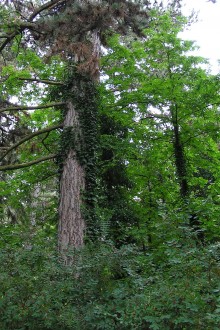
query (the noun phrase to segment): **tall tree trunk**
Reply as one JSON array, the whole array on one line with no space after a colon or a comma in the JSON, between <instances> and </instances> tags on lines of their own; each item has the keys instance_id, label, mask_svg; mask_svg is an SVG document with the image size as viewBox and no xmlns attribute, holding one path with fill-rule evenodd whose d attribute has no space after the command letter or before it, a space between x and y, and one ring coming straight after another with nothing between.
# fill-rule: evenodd
<instances>
[{"instance_id":1,"label":"tall tree trunk","mask_svg":"<svg viewBox=\"0 0 220 330\"><path fill-rule=\"evenodd\" d=\"M65 150L63 150L64 159L60 183L59 225L58 232L58 243L61 254L65 255L65 251L69 248L78 248L83 245L85 229L87 230L87 235L95 235L97 225L94 213L95 206L94 202L95 198L96 173L97 125L98 115L97 102L98 96L96 88L96 84L99 79L100 38L98 30L89 37L93 46L89 58L84 57L83 53L79 56L75 54L75 69L70 69L69 76L70 80L69 85L69 98L66 115L64 121L63 146Z\"/></svg>"},{"instance_id":2,"label":"tall tree trunk","mask_svg":"<svg viewBox=\"0 0 220 330\"><path fill-rule=\"evenodd\" d=\"M81 208L82 197L81 195L85 187L85 171L72 147L68 151L66 158L63 163L63 167L60 182L60 193L59 216L58 239L58 243L60 252L63 253L70 247L75 247L77 248L83 245L83 241L85 225ZM80 129L79 117L72 102L68 102L67 113L64 122L64 128L68 133L73 132L74 136L81 134ZM66 134L64 138L71 139L71 134Z\"/></svg>"}]
</instances>

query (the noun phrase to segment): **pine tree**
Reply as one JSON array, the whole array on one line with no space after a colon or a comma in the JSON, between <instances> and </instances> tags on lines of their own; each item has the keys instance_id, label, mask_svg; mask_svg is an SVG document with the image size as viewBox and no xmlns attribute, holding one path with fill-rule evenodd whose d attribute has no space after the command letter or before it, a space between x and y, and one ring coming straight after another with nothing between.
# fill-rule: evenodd
<instances>
[{"instance_id":1,"label":"pine tree","mask_svg":"<svg viewBox=\"0 0 220 330\"><path fill-rule=\"evenodd\" d=\"M26 141L39 134L63 128L58 159L61 173L60 182L59 227L58 233L59 249L62 253L70 247L79 247L83 245L85 230L94 237L95 228L93 212L94 208L94 193L96 182L95 173L97 134L97 117L98 101L96 85L99 79L100 71L99 65L101 45L105 46L108 38L114 31L121 34L134 33L141 36L143 28L147 26L148 18L148 6L144 3L124 0L120 1L86 1L54 0L46 2L16 1L7 1L1 5L1 15L4 22L1 29L1 40L0 51L5 62L16 67L18 53L27 54L29 49L34 50L46 62L50 62L53 56L58 56L65 67L65 74L62 82L56 81L50 77L44 78L36 76L33 70L22 75L13 72L15 81L19 82L22 88L24 82L31 84L41 83L56 86L56 98L51 97L53 103L35 107L37 108L56 107L63 107L62 113L63 117L62 121L51 127L30 134L11 146L7 145L7 151L3 152L2 159L15 150ZM54 153L47 155L26 163L10 165L0 168L3 170L21 168L57 157ZM0 112L15 111L33 109L28 106L15 105L8 108L3 108ZM82 204L85 210L82 215ZM62 95L57 101L57 95ZM87 216L87 223L84 222Z\"/></svg>"}]
</instances>

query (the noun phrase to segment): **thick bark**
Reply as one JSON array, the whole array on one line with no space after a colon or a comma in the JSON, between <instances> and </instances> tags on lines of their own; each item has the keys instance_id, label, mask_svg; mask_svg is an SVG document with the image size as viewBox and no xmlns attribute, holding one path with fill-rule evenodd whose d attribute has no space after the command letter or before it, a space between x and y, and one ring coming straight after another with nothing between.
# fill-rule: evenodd
<instances>
[{"instance_id":1,"label":"thick bark","mask_svg":"<svg viewBox=\"0 0 220 330\"><path fill-rule=\"evenodd\" d=\"M69 149L68 154L63 164L63 168L60 181L60 193L59 216L58 239L59 250L64 257L66 251L71 247L77 248L82 246L85 227L85 223L83 218L81 206L82 202L82 193L85 187L85 170L77 158L76 153L72 148ZM68 110L64 122L64 128L70 128L74 130L75 134L80 134L80 128L79 119L73 104L69 101Z\"/></svg>"},{"instance_id":2,"label":"thick bark","mask_svg":"<svg viewBox=\"0 0 220 330\"><path fill-rule=\"evenodd\" d=\"M68 150L68 155L65 154L66 150L63 150L65 159L63 165L60 183L59 225L58 230L58 242L59 250L63 256L66 263L70 262L67 258L66 251L70 248L80 248L84 243L84 235L86 224L87 224L87 230L91 232L91 223L86 222L82 213L82 206L86 207L91 216L94 206L90 195L94 190L95 183L93 179L96 147L96 143L95 139L97 127L96 126L97 106L95 82L99 81L99 75L100 41L98 31L92 33L91 38L93 48L90 58L86 60L83 55L79 59L75 53L75 61L77 69L70 95L74 98L67 103L67 111L64 123L64 131L68 132L71 140L64 143L64 148ZM84 194L84 206L82 199L82 194ZM66 138L69 138L67 133Z\"/></svg>"}]
</instances>

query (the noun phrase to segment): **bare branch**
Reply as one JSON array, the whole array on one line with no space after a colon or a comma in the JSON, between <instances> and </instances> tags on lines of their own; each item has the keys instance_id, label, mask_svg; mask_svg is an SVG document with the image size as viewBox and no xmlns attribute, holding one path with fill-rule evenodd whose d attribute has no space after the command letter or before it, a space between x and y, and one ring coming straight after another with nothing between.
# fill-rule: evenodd
<instances>
[{"instance_id":1,"label":"bare branch","mask_svg":"<svg viewBox=\"0 0 220 330\"><path fill-rule=\"evenodd\" d=\"M7 37L0 46L0 52L2 52L2 51L15 37L21 33L27 28L31 30L33 30L37 29L37 27L35 23L27 22L23 22L21 21L14 27L14 31L9 35Z\"/></svg>"},{"instance_id":2,"label":"bare branch","mask_svg":"<svg viewBox=\"0 0 220 330\"><path fill-rule=\"evenodd\" d=\"M57 4L61 4L66 2L66 0L54 0L50 1L46 3L40 7L35 10L30 16L28 20L30 21L34 21L32 20L43 11L52 7Z\"/></svg>"},{"instance_id":3,"label":"bare branch","mask_svg":"<svg viewBox=\"0 0 220 330\"><path fill-rule=\"evenodd\" d=\"M0 109L0 113L2 113L8 111L20 111L33 110L44 109L52 107L57 107L62 106L67 104L64 102L57 102L55 103L51 103L42 105L34 106L25 106L17 105L11 106L4 108Z\"/></svg>"},{"instance_id":4,"label":"bare branch","mask_svg":"<svg viewBox=\"0 0 220 330\"><path fill-rule=\"evenodd\" d=\"M49 136L50 132L47 132L47 133L43 139L42 138L41 142L47 151L51 151L49 149L44 142L47 138Z\"/></svg>"},{"instance_id":5,"label":"bare branch","mask_svg":"<svg viewBox=\"0 0 220 330\"><path fill-rule=\"evenodd\" d=\"M16 28L18 32L22 32L24 29L28 29L33 30L37 29L37 27L36 23L22 21L18 21L15 26L15 31L16 33Z\"/></svg>"},{"instance_id":6,"label":"bare branch","mask_svg":"<svg viewBox=\"0 0 220 330\"><path fill-rule=\"evenodd\" d=\"M9 38L11 36L8 34L1 34L0 36L1 40L2 38L6 39L4 38Z\"/></svg>"},{"instance_id":7,"label":"bare branch","mask_svg":"<svg viewBox=\"0 0 220 330\"><path fill-rule=\"evenodd\" d=\"M40 83L51 85L59 85L63 86L64 84L63 82L51 80L47 80L43 79L43 80L35 78L18 78L18 80L25 81L30 81Z\"/></svg>"},{"instance_id":8,"label":"bare branch","mask_svg":"<svg viewBox=\"0 0 220 330\"><path fill-rule=\"evenodd\" d=\"M149 113L149 114L141 118L140 117L140 121L147 119L153 119L157 118L155 119L160 119L166 121L170 121L170 118L168 116L162 115L153 114Z\"/></svg>"},{"instance_id":9,"label":"bare branch","mask_svg":"<svg viewBox=\"0 0 220 330\"><path fill-rule=\"evenodd\" d=\"M2 44L0 46L0 52L2 52L2 51L7 45L8 44L9 44L11 40L13 40L14 37L22 31L17 32L19 31L16 31L12 33L12 34L8 36L6 40L4 40Z\"/></svg>"},{"instance_id":10,"label":"bare branch","mask_svg":"<svg viewBox=\"0 0 220 330\"><path fill-rule=\"evenodd\" d=\"M55 5L65 3L66 0L52 0L43 5L38 8L31 14L26 22L24 21L20 21L11 34L6 36L6 38L0 46L0 54L4 49L17 35L21 33L26 29L35 30L37 27L35 23L32 23L35 17L43 11L50 8Z\"/></svg>"},{"instance_id":11,"label":"bare branch","mask_svg":"<svg viewBox=\"0 0 220 330\"><path fill-rule=\"evenodd\" d=\"M9 147L2 157L1 156L0 161L2 161L8 153L14 149L15 149L22 144L36 136L41 135L41 134L49 132L56 129L64 127L63 126L63 124L59 124L57 125L45 128L41 130L39 130L31 134L30 134L11 146L12 147Z\"/></svg>"},{"instance_id":12,"label":"bare branch","mask_svg":"<svg viewBox=\"0 0 220 330\"><path fill-rule=\"evenodd\" d=\"M53 154L43 157L37 159L26 163L17 164L9 165L0 166L0 171L13 170L27 167L37 164L41 162L55 158L57 156L56 154Z\"/></svg>"}]
</instances>

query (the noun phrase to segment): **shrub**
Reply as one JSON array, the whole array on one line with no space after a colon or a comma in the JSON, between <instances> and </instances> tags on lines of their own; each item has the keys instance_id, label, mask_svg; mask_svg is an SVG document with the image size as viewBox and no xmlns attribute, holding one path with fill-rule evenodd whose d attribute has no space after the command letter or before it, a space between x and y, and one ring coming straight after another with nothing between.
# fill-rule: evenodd
<instances>
[{"instance_id":1,"label":"shrub","mask_svg":"<svg viewBox=\"0 0 220 330\"><path fill-rule=\"evenodd\" d=\"M58 259L55 253L45 245L34 246L29 250L24 247L4 248L0 253L0 261L2 268L0 276L0 290L1 294L0 311L0 330L52 330L94 329L107 330L111 329L132 330L180 329L185 330L197 329L216 330L220 328L220 295L218 260L218 245L203 248L178 246L173 243L165 246L162 255L155 250L145 254L132 246L124 246L119 249L110 244L103 244L98 247L88 246L79 252L75 252L72 256L75 260L73 266L64 266Z\"/></svg>"}]
</instances>

